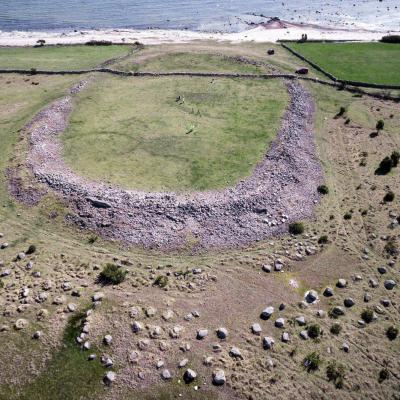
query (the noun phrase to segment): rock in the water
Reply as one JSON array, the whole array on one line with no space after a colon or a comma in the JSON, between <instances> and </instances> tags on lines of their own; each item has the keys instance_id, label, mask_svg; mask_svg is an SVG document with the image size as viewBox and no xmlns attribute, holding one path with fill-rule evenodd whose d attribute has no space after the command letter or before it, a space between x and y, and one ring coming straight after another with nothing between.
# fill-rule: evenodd
<instances>
[{"instance_id":1,"label":"rock in the water","mask_svg":"<svg viewBox=\"0 0 400 400\"><path fill-rule=\"evenodd\" d=\"M212 378L212 383L217 386L221 386L225 384L226 382L225 372L221 369L217 369L213 371Z\"/></svg>"}]
</instances>

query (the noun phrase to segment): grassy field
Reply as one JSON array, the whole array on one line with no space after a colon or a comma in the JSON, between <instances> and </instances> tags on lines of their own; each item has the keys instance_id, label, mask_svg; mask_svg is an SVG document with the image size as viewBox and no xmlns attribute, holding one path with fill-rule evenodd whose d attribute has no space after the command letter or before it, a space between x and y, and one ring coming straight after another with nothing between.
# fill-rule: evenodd
<instances>
[{"instance_id":1,"label":"grassy field","mask_svg":"<svg viewBox=\"0 0 400 400\"><path fill-rule=\"evenodd\" d=\"M386 84L396 84L400 85L400 45L396 44L378 43L291 43L289 46L310 60L314 62L338 78L345 80L361 81L369 83Z\"/></svg>"},{"instance_id":2,"label":"grassy field","mask_svg":"<svg viewBox=\"0 0 400 400\"><path fill-rule=\"evenodd\" d=\"M382 283L386 279L399 279L398 261L381 276L376 267L387 264L383 236L393 236L399 241L399 226L391 230L392 214L399 209L399 167L386 176L376 176L374 171L382 158L400 149L400 110L398 104L354 95L328 87L306 83L316 102L316 140L329 191L317 207L315 219L304 221L306 232L297 238L284 235L243 248L226 251L212 251L200 254L150 252L102 240L89 241L90 234L64 222L63 206L50 196L34 207L23 206L9 195L4 170L27 156L21 149L21 129L30 118L49 102L66 94L68 89L80 77L2 75L0 79L0 230L10 247L0 251L0 259L12 274L0 279L6 285L0 288L0 325L8 325L10 330L1 332L0 399L141 399L232 399L231 393L211 385L211 374L215 367L226 370L229 389L246 399L321 397L389 399L398 394L400 340L389 341L385 333L389 325L398 326L398 288L388 292ZM98 161L99 169L123 167L124 147L135 155L135 134L130 127L140 127L150 136L147 144L143 137L137 146L146 160L148 147L161 151L161 161L168 160L165 143L177 143L178 149L171 148L172 155L180 164L180 148L188 152L187 157L198 157L194 151L210 151L211 160L215 159L218 150L206 148L199 139L185 134L190 142L186 147L180 143L182 130L194 120L207 140L213 137L207 128L236 126L254 130L252 144L237 136L235 144L265 149L268 135L257 138L255 126L279 124L278 111L272 116L267 112L286 103L272 105L271 100L286 92L280 82L249 82L198 80L185 82L121 79L101 76L87 92L82 92L78 101L83 107L73 117L75 130L85 132L82 145L93 161L104 140L104 157L112 157L112 163ZM143 318L144 323L162 326L167 341L169 327L185 323L183 339L172 342L168 351L159 353L156 339L148 351L143 351L139 365L128 366L127 354L137 346L138 337L132 336L128 311L132 305L157 307L158 313L154 319ZM98 361L87 361L88 352L81 352L73 339L78 333L80 314L90 303L93 291L105 292L106 303L95 308L90 337L95 354L108 353L116 364L117 386L107 388L100 381L106 370ZM129 260L127 280L118 287L101 287L95 284L98 268L116 260ZM259 321L259 312L267 305L279 306L283 301L287 308L278 314L286 319L292 342L285 344L279 340L282 331L274 326L274 321ZM192 385L177 384L183 373L176 363L187 356L199 374L201 390L195 391ZM213 330L225 325L230 333L221 353L215 355L212 368L203 366L204 356L212 354ZM317 339L301 340L298 333L305 328L291 323L298 315L304 315L308 325L318 324L324 334ZM332 359L345 366L344 388L338 389L326 377L326 369ZM350 297L357 302L339 318L316 318L316 309L328 311ZM36 253L29 258L42 276L38 278L25 268L27 261L15 262L15 256L32 243L38 247ZM125 387L126 383L142 384L137 375L140 370L157 379L146 392ZM360 329L357 323L363 310L370 308L384 310L377 320ZM318 289L321 301L316 305L299 310L305 289ZM176 378L169 384L159 380L155 361L163 359ZM311 374L304 370L304 357L315 351L321 356L321 366ZM325 285L334 286L339 277L348 279L346 289L335 288L335 297L328 299L321 295ZM34 299L47 278L54 284L47 301L39 304ZM262 264L272 264L277 257L284 259L285 272L264 274ZM317 250L314 255L295 262L294 255L301 251L300 242ZM19 293L22 286L31 288L29 307L16 311L21 304ZM292 69L296 66L283 50L278 49L275 61ZM154 277L169 272L168 292L154 285ZM273 352L262 349L261 342L264 333L276 338ZM244 361L233 361L227 353L231 346L238 346L244 355ZM74 297L60 288L66 280L81 292L81 297ZM31 323L24 331L13 330L14 321L22 316ZM385 205L381 200L389 187L397 193L394 202ZM194 339L197 328L208 328L211 332L204 342ZM202 316L187 324L181 319L192 310L200 310ZM181 279L181 273L195 267L204 271L196 281L191 273ZM264 330L261 338L252 334L249 328L257 320ZM376 138L370 135L379 119L385 120L385 127ZM169 324L160 316L168 307L177 314ZM53 305L51 300L62 293L68 299L63 306ZM48 320L38 321L36 315L42 307L50 311ZM77 304L78 312L67 315L64 310L69 301ZM220 133L214 142L226 151L227 138ZM113 334L114 342L108 349L102 343L103 335ZM380 383L379 374L384 367L389 370L389 379ZM329 332L333 323L339 323L342 329L338 336ZM179 347L184 341L191 344L191 351L183 354ZM33 340L32 335L39 328L44 334L41 340ZM250 49L251 44L231 50L242 54ZM320 246L317 241L321 235L328 235L328 243ZM175 96L184 94L185 104L175 104ZM368 287L370 277L380 282L377 288ZM191 107L201 109L202 119L191 112ZM373 296L368 305L363 299L365 291ZM153 179L150 168L156 168L151 164L146 169L147 179ZM391 299L391 306L383 308L381 299ZM209 110L215 102L219 112L216 116ZM342 351L344 341L350 345L350 353ZM362 275L362 282L353 282L353 275ZM352 220L344 220L343 215L351 210ZM71 141L79 148L79 137L70 137ZM295 279L300 288L290 286L289 279ZM271 357L275 368L269 368L265 362ZM341 106L346 110L342 117L336 116ZM158 131L154 134L152 119ZM194 289L184 288L194 283ZM50 218L55 211L60 215Z\"/></svg>"},{"instance_id":3,"label":"grassy field","mask_svg":"<svg viewBox=\"0 0 400 400\"><path fill-rule=\"evenodd\" d=\"M158 79L126 80L119 78L108 78L96 83L89 89L80 94L69 127L63 136L65 158L75 170L89 177L111 182L129 188L152 190L201 190L219 188L234 184L240 179L249 175L257 162L261 159L278 128L287 100L286 90L281 81L215 80L210 78Z\"/></svg>"},{"instance_id":4,"label":"grassy field","mask_svg":"<svg viewBox=\"0 0 400 400\"><path fill-rule=\"evenodd\" d=\"M135 58L124 60L113 65L113 68L125 71L148 71L152 72L167 71L184 71L207 72L220 72L243 73L253 73L255 74L266 73L266 67L258 66L235 62L231 59L222 55L213 54L174 52L173 53L163 54L154 57L150 57L142 62L136 62Z\"/></svg>"},{"instance_id":5,"label":"grassy field","mask_svg":"<svg viewBox=\"0 0 400 400\"><path fill-rule=\"evenodd\" d=\"M27 48L21 47L0 47L0 69L32 69L30 68L49 70L72 70L93 68L107 60L113 59L128 54L131 46L116 45L112 46L94 46L78 45L76 46L47 46L35 48L31 47Z\"/></svg>"}]
</instances>

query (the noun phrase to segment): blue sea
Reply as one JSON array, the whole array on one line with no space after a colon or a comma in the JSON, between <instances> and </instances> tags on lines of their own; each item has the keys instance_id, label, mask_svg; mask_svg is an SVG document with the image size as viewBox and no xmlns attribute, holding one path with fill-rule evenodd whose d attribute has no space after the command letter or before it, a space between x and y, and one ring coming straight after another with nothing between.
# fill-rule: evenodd
<instances>
[{"instance_id":1,"label":"blue sea","mask_svg":"<svg viewBox=\"0 0 400 400\"><path fill-rule=\"evenodd\" d=\"M400 31L400 0L340 0L334 1L300 0L293 1L249 0L135 0L0 0L0 31L37 31L116 28L128 28L145 29L149 28L180 29L214 32L236 32L248 28L250 24L265 21L267 17L276 17L298 23L313 23L326 26L349 28L364 28L382 31Z\"/></svg>"}]
</instances>

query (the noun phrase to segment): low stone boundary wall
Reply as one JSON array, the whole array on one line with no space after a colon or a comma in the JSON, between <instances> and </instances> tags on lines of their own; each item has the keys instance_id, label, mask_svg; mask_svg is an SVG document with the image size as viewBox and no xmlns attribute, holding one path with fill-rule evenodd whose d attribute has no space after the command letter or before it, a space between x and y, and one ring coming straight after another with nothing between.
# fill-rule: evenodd
<instances>
[{"instance_id":1,"label":"low stone boundary wall","mask_svg":"<svg viewBox=\"0 0 400 400\"><path fill-rule=\"evenodd\" d=\"M381 99L400 101L400 97L395 97L380 93L370 93L358 88L361 87L382 89L400 89L400 86L390 87L383 85L372 86L367 84L352 85L351 81L348 83L339 80L335 81L328 81L317 78L308 77L291 74L252 74L230 73L196 72L128 72L104 68L96 68L98 69L78 70L52 71L44 70L37 70L33 72L31 70L11 69L0 69L0 74L10 74L12 73L26 75L79 75L91 73L106 73L118 76L131 77L172 77L176 76L185 77L200 77L223 78L262 79L277 79L300 80L321 84L342 89L353 93L357 93Z\"/></svg>"}]
</instances>

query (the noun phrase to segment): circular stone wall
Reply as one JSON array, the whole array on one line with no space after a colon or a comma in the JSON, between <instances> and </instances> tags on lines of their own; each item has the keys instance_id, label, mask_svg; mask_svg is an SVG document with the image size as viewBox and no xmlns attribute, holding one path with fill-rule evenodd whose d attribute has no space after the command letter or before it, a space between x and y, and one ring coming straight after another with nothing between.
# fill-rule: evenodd
<instances>
[{"instance_id":1,"label":"circular stone wall","mask_svg":"<svg viewBox=\"0 0 400 400\"><path fill-rule=\"evenodd\" d=\"M55 102L38 114L29 126L31 142L27 161L35 176L70 203L71 211L69 218L81 227L96 231L104 238L119 240L147 248L176 249L190 244L202 248L215 248L241 246L287 231L289 222L312 216L315 204L318 200L317 186L324 180L320 164L315 154L315 146L313 133L314 103L310 94L296 81L286 82L290 98L290 102L277 135L261 162L256 166L251 175L232 187L219 190L179 194L171 192L148 192L122 189L84 178L68 167L61 156L62 152L59 136L66 128L73 104L72 95L84 87L84 83L72 90L71 95Z\"/></svg>"}]
</instances>

